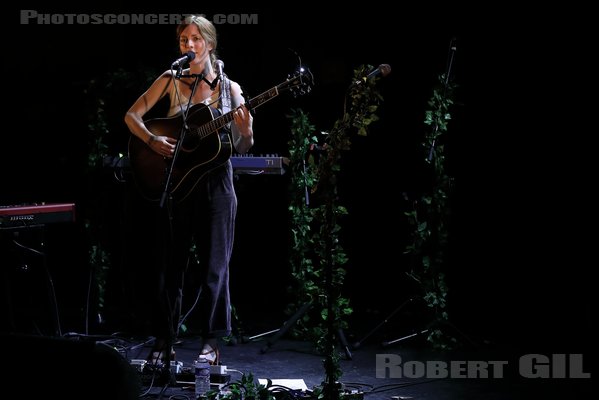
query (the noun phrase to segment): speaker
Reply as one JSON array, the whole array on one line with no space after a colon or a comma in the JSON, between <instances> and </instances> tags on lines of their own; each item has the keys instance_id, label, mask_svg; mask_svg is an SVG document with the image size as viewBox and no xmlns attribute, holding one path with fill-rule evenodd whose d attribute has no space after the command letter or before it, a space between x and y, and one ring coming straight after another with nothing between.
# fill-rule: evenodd
<instances>
[{"instance_id":1,"label":"speaker","mask_svg":"<svg viewBox=\"0 0 599 400\"><path fill-rule=\"evenodd\" d=\"M102 343L54 337L1 334L3 359L5 363L3 368L4 382L14 386L12 393L20 393L23 398L48 398L73 399L108 399L131 400L138 399L141 387L139 374L115 349Z\"/></svg>"}]
</instances>

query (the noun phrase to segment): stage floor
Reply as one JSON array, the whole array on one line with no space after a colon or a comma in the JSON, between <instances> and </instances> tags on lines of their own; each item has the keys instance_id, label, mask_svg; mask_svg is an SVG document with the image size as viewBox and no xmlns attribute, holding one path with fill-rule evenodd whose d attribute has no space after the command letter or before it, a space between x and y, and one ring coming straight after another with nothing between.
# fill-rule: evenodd
<instances>
[{"instance_id":1,"label":"stage floor","mask_svg":"<svg viewBox=\"0 0 599 400\"><path fill-rule=\"evenodd\" d=\"M379 343L367 341L356 348L339 346L340 365L342 374L339 379L345 398L374 400L409 399L589 399L592 379L586 377L590 370L589 359L581 360L574 355L526 354L508 347L473 343L458 350L440 352L429 349L421 339L411 338L394 345L383 346ZM135 398L194 399L194 392L188 372L199 350L199 337L182 337L175 345L176 359L182 365L172 380L164 374L153 377L147 368L141 373L132 361L146 358L151 348L148 338L134 339L121 336L72 336L57 338L39 336L7 335L3 338L12 363L6 362L5 389L16 398L40 398L48 396L60 399L124 399ZM326 377L322 357L311 343L283 337L273 341L273 335L265 335L251 341L220 345L221 362L226 368L225 374L216 377L220 382L238 383L244 375L251 374L257 383L278 384L276 398L311 398L311 392L322 384Z\"/></svg>"}]
</instances>

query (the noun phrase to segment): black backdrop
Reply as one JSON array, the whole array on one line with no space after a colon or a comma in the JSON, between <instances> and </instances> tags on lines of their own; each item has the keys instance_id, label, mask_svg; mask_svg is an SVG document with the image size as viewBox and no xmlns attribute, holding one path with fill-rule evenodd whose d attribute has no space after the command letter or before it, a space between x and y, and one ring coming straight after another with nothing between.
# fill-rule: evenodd
<instances>
[{"instance_id":1,"label":"black backdrop","mask_svg":"<svg viewBox=\"0 0 599 400\"><path fill-rule=\"evenodd\" d=\"M423 118L437 76L446 71L450 40L455 37L457 50L451 72L460 87L446 141L448 169L457 182L452 200L451 248L447 271L451 293L451 309L457 323L482 336L492 336L505 341L535 340L572 345L572 332L586 337L590 324L590 237L582 231L590 217L590 151L584 87L589 84L589 25L584 10L547 9L526 11L506 6L501 9L482 10L430 4L392 12L379 6L328 12L306 5L281 13L257 7L214 7L198 10L209 17L218 14L258 14L257 24L219 24L219 51L229 77L241 83L250 98L280 82L297 66L296 52L315 75L316 86L310 95L298 99L282 96L256 110L254 154L286 154L289 123L285 115L292 106L309 112L318 131L326 131L341 114L344 91L358 65L389 63L393 72L379 84L384 100L379 120L366 138L357 137L344 160L341 184L342 199L350 210L342 231L350 259L346 292L358 309L375 309L383 315L395 308L412 290L403 253L409 228L403 214L408 206L401 195L416 196L427 186L421 173ZM173 25L77 24L20 24L18 9L4 15L11 25L3 62L7 122L3 137L1 205L37 202L77 202L81 215L102 215L116 260L110 275L115 310L120 307L123 231L126 185L116 182L110 170L90 178L85 169L90 137L89 122L99 95L110 100L104 106L109 124L109 154L126 153L127 130L121 117L143 88L140 82L167 68L178 56ZM242 177L239 181L238 237L232 267L233 300L240 306L278 315L288 299L285 285L289 279L287 260L287 177ZM54 273L60 304L72 330L81 331L88 275L84 222L81 218L75 225L49 227L50 265ZM97 13L173 13L173 10L147 8L93 9ZM21 6L42 13L90 13L80 8L53 6ZM135 78L112 88L104 86L105 78L121 68ZM93 79L101 84L91 89Z\"/></svg>"}]
</instances>

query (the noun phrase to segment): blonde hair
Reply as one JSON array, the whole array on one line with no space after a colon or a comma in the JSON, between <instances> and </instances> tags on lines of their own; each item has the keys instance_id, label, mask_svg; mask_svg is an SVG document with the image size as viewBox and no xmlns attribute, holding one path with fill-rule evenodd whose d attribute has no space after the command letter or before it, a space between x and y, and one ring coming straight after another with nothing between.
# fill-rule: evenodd
<instances>
[{"instance_id":1,"label":"blonde hair","mask_svg":"<svg viewBox=\"0 0 599 400\"><path fill-rule=\"evenodd\" d=\"M200 33L206 42L208 44L212 46L212 50L210 52L210 57L213 67L215 66L214 64L217 58L216 52L217 44L217 34L216 29L212 22L202 16L198 15L188 15L178 26L176 31L178 40L182 32L187 26L191 24L195 24L198 28Z\"/></svg>"}]
</instances>

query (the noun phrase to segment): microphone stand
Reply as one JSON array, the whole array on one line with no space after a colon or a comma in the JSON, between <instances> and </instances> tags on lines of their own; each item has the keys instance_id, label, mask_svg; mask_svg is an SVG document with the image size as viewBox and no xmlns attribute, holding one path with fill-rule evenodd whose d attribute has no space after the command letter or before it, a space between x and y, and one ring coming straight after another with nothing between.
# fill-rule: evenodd
<instances>
[{"instance_id":1,"label":"microphone stand","mask_svg":"<svg viewBox=\"0 0 599 400\"><path fill-rule=\"evenodd\" d=\"M181 75L180 70L176 72L174 79L179 79L182 77L192 77L194 80L191 86L191 93L185 110L183 110L181 104L182 114L182 123L180 132L170 164L167 170L164 187L160 202L160 208L164 208L167 199L171 200L169 191L171 183L172 175L183 141L184 142L186 133L190 130L187 123L188 115L196 89L200 80L205 80L204 74ZM164 351L164 363L162 372L166 378L166 384L163 388L160 394L160 398L169 385L176 385L176 380L175 375L171 370L171 363L172 359L171 354L172 345L177 334L177 330L173 334L168 336L161 351ZM171 218L172 207L167 207L168 218ZM173 326L172 322L172 318L169 318L169 326ZM173 80L175 91L177 91L177 86ZM167 303L168 305L168 294L165 293ZM168 310L172 309L169 305Z\"/></svg>"},{"instance_id":2,"label":"microphone stand","mask_svg":"<svg viewBox=\"0 0 599 400\"><path fill-rule=\"evenodd\" d=\"M450 52L448 61L447 70L445 77L443 89L446 90L448 85L452 67L454 57L456 50L455 37L450 42L449 50ZM427 158L428 162L432 162L434 155L435 148L436 144L436 139L438 135L438 131L439 127L436 123L433 128L434 132L434 135L432 139Z\"/></svg>"},{"instance_id":3,"label":"microphone stand","mask_svg":"<svg viewBox=\"0 0 599 400\"><path fill-rule=\"evenodd\" d=\"M191 103L199 82L201 79L209 83L205 78L204 74L199 74L183 75L183 77L191 77L195 78L191 88L191 94L188 101L187 106L182 115L182 123L181 130L175 148L175 150L168 169L166 173L166 177L162 196L160 202L160 207L164 208L165 203L168 196L171 182L172 174L182 144L185 138L185 134L188 132L189 128L187 124L187 119L189 111L191 107Z\"/></svg>"},{"instance_id":4,"label":"microphone stand","mask_svg":"<svg viewBox=\"0 0 599 400\"><path fill-rule=\"evenodd\" d=\"M187 121L189 112L191 108L193 98L201 79L211 86L216 84L217 80L210 82L206 79L204 73L186 75L182 75L178 70L175 75L174 79L179 79L182 77L189 77L194 78L191 88L191 93L188 100L186 109L182 111L182 123L180 132L170 164L167 170L163 192L160 201L160 208L164 208L167 199L172 200L170 197L170 188L172 176L181 148L182 144L189 129ZM178 332L176 331L167 338L163 349L165 357L164 362L164 368L163 373L167 374L167 385L163 389L164 392L169 384L176 384L176 380L174 375L171 370L171 351L173 342ZM167 207L167 214L170 214L173 208ZM175 91L177 91L177 86L173 80ZM173 326L171 319L169 326ZM168 302L168 295L166 301Z\"/></svg>"}]
</instances>

